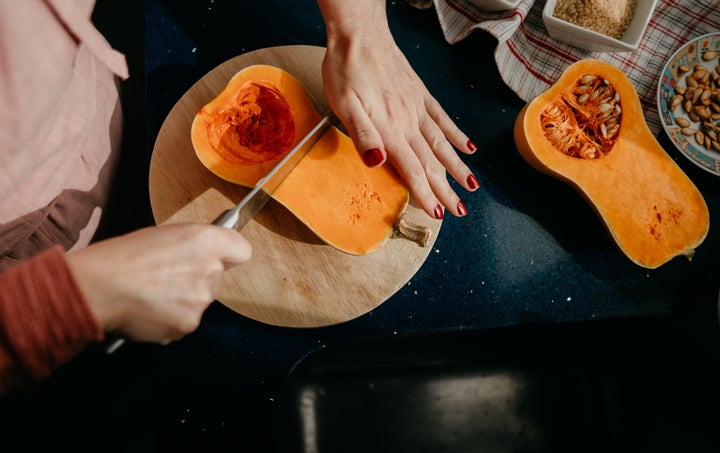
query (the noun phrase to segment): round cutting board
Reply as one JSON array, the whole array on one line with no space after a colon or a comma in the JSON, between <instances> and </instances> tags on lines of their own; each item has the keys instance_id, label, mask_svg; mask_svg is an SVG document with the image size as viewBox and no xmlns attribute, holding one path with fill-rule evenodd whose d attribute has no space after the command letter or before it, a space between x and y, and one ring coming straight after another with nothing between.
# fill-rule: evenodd
<instances>
[{"instance_id":1,"label":"round cutting board","mask_svg":"<svg viewBox=\"0 0 720 453\"><path fill-rule=\"evenodd\" d=\"M404 215L409 221L429 228L432 233L429 242L423 247L407 239L391 238L377 251L368 255L356 256L342 252L324 243L288 210L273 199L240 231L253 245L252 259L226 271L218 301L240 314L267 324L290 327L320 327L344 322L365 314L380 305L407 283L427 258L442 222L431 218L411 200ZM268 64L283 68L301 81L319 113L323 115L329 112L321 77L321 65L325 48L312 46L280 46L246 53L229 60L215 68L193 85L173 107L161 127L154 146L149 173L149 189L152 211L157 224L188 222L211 222L222 212L238 203L249 189L224 181L206 169L196 157L190 138L190 128L196 112L219 93L234 74L244 67L255 64Z\"/></svg>"}]
</instances>

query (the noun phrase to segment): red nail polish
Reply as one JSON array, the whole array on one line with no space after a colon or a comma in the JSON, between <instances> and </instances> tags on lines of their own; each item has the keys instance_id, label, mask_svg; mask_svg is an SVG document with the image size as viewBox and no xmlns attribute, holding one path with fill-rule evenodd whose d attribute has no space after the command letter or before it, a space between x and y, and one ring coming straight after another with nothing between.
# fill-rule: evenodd
<instances>
[{"instance_id":1,"label":"red nail polish","mask_svg":"<svg viewBox=\"0 0 720 453\"><path fill-rule=\"evenodd\" d=\"M468 140L467 145L467 149L468 147L469 151L473 152L477 150L477 146L470 140Z\"/></svg>"},{"instance_id":2,"label":"red nail polish","mask_svg":"<svg viewBox=\"0 0 720 453\"><path fill-rule=\"evenodd\" d=\"M459 216L464 216L468 214L467 208L463 202L461 201L459 201L457 205L457 209L459 214Z\"/></svg>"},{"instance_id":3,"label":"red nail polish","mask_svg":"<svg viewBox=\"0 0 720 453\"><path fill-rule=\"evenodd\" d=\"M435 207L434 212L435 218L439 220L443 219L444 214L443 211L442 207L439 204Z\"/></svg>"},{"instance_id":4,"label":"red nail polish","mask_svg":"<svg viewBox=\"0 0 720 453\"><path fill-rule=\"evenodd\" d=\"M467 183L470 189L473 190L477 189L480 185L479 182L476 177L472 174L470 174L467 178Z\"/></svg>"},{"instance_id":5,"label":"red nail polish","mask_svg":"<svg viewBox=\"0 0 720 453\"><path fill-rule=\"evenodd\" d=\"M381 150L378 148L373 148L365 151L362 155L362 159L368 167L374 167L382 163L383 157Z\"/></svg>"}]
</instances>

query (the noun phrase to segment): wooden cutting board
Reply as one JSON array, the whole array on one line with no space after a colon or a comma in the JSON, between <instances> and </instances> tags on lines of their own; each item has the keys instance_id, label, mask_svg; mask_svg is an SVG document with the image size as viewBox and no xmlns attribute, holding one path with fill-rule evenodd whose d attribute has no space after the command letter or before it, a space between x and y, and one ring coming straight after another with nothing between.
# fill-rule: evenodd
<instances>
[{"instance_id":1,"label":"wooden cutting board","mask_svg":"<svg viewBox=\"0 0 720 453\"><path fill-rule=\"evenodd\" d=\"M290 327L320 327L344 322L365 314L380 305L407 283L421 266L431 250L441 226L441 221L430 218L412 199L404 215L409 221L429 228L432 232L430 242L424 247L403 238L388 239L381 249L369 255L357 256L346 254L324 243L281 204L272 200L240 231L253 245L252 259L226 271L218 301L240 314L267 324ZM323 115L329 112L321 77L321 64L325 48L312 46L280 46L246 53L229 60L215 68L192 86L174 106L161 127L154 146L149 173L149 189L152 212L157 225L184 222L211 222L222 212L238 203L249 189L224 181L207 170L196 157L190 138L190 128L196 112L219 93L237 71L252 64L268 64L286 69L302 82L319 113Z\"/></svg>"}]
</instances>

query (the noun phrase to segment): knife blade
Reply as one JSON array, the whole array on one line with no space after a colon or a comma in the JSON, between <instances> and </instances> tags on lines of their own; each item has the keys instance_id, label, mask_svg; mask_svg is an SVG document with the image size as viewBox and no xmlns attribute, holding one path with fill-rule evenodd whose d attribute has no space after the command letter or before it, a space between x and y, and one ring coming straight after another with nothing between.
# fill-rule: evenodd
<instances>
[{"instance_id":1,"label":"knife blade","mask_svg":"<svg viewBox=\"0 0 720 453\"><path fill-rule=\"evenodd\" d=\"M332 124L332 113L322 118L320 122L287 153L254 187L236 206L221 213L212 223L226 228L239 230L271 199L274 192L302 159L318 141ZM103 348L107 354L111 354L124 344L125 339L121 337L110 337L103 342Z\"/></svg>"},{"instance_id":2,"label":"knife blade","mask_svg":"<svg viewBox=\"0 0 720 453\"><path fill-rule=\"evenodd\" d=\"M331 115L327 115L304 137L298 142L296 146L281 159L255 186L236 206L221 213L212 223L227 228L240 230L272 197L274 192L302 159L322 136L332 123Z\"/></svg>"}]
</instances>

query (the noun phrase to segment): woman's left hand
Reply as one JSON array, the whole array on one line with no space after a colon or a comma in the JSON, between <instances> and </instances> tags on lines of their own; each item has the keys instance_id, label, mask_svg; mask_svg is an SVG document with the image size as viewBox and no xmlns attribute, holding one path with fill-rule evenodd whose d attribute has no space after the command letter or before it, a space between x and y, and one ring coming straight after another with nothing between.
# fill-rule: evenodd
<instances>
[{"instance_id":1,"label":"woman's left hand","mask_svg":"<svg viewBox=\"0 0 720 453\"><path fill-rule=\"evenodd\" d=\"M331 107L343 123L366 164L372 167L382 165L387 159L405 180L413 196L429 215L436 218L443 218L443 207L456 216L465 216L468 209L448 183L446 171L466 190L473 191L479 187L478 180L456 152L455 148L467 154L474 152L477 148L456 125L426 88L396 44L387 25L384 1L366 1L360 2L342 2L342 13L329 9L332 2L320 2L326 21L328 32L328 45L322 68L326 95Z\"/></svg>"}]
</instances>

